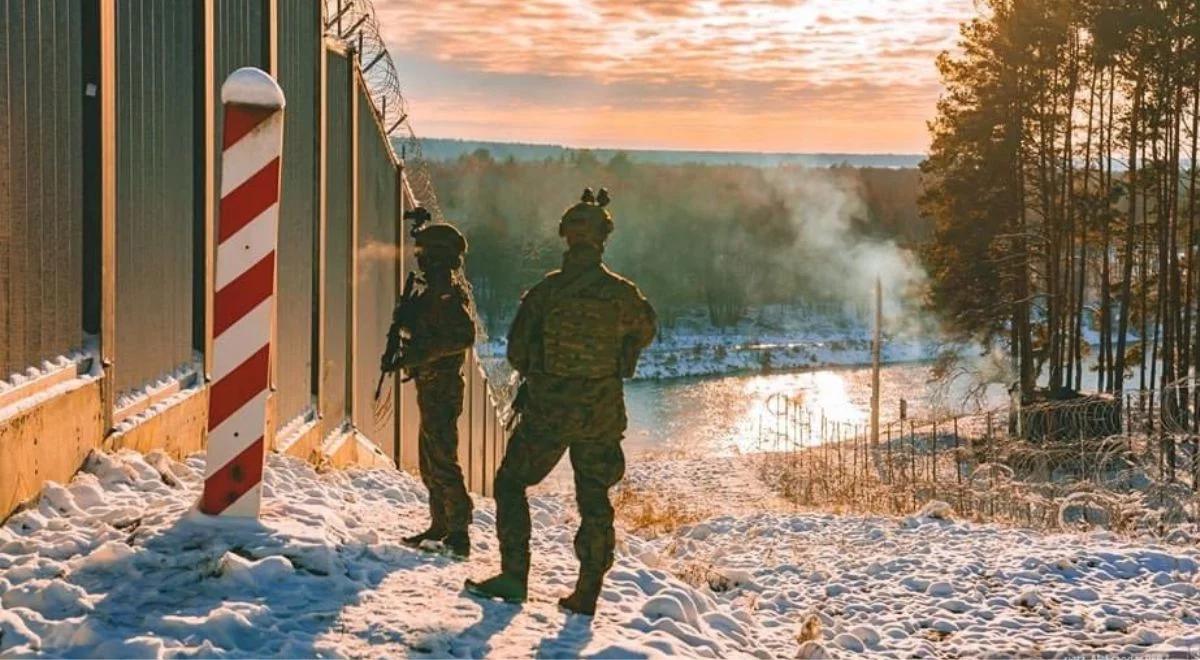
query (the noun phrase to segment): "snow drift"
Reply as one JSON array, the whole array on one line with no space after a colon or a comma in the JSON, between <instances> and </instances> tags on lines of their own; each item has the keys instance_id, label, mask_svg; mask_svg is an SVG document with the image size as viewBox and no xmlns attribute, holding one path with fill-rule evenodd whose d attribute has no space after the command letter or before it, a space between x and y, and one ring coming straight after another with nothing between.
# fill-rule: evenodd
<instances>
[{"instance_id":1,"label":"snow drift","mask_svg":"<svg viewBox=\"0 0 1200 660\"><path fill-rule=\"evenodd\" d=\"M624 535L595 620L567 616L552 603L575 579L573 504L561 494L532 497L534 531L533 601L521 607L467 598L460 589L464 578L493 572L497 564L491 500L478 499L472 561L459 563L404 548L398 539L424 527L424 491L410 475L379 469L319 473L299 460L272 455L266 473L262 521L209 520L190 511L199 493L204 459L125 453L94 455L70 485L47 484L38 502L9 518L0 533L0 655L241 657L254 656L657 657L796 657L796 653L846 655L863 651L946 656L1006 653L1131 653L1200 650L1199 552L1125 543L1107 534L1056 536L921 517L904 520L777 512L719 516L653 539ZM630 477L635 483L662 483L670 462L633 464Z\"/></svg>"}]
</instances>

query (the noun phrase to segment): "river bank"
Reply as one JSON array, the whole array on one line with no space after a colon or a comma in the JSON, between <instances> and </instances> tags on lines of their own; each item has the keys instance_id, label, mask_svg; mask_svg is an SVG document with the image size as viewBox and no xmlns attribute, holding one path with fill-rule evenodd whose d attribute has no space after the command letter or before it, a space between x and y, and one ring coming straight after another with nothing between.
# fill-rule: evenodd
<instances>
[{"instance_id":1,"label":"river bank","mask_svg":"<svg viewBox=\"0 0 1200 660\"><path fill-rule=\"evenodd\" d=\"M802 370L866 366L872 363L872 341L868 338L829 339L822 337L800 338L778 343L756 341L726 344L718 337L696 336L691 341L679 342L673 341L651 347L642 355L635 379L652 380L724 375L766 374ZM930 361L935 355L935 348L923 342L885 339L881 351L881 364L904 364Z\"/></svg>"},{"instance_id":2,"label":"river bank","mask_svg":"<svg viewBox=\"0 0 1200 660\"><path fill-rule=\"evenodd\" d=\"M795 306L768 306L749 312L737 325L714 327L703 310L692 310L660 326L657 340L642 354L634 380L658 380L707 376L761 374L871 365L873 328L866 322L853 315L818 312ZM936 337L884 333L880 361L885 364L904 364L929 361L937 356L939 344ZM506 350L506 338L498 336L479 346L483 358L502 359Z\"/></svg>"}]
</instances>

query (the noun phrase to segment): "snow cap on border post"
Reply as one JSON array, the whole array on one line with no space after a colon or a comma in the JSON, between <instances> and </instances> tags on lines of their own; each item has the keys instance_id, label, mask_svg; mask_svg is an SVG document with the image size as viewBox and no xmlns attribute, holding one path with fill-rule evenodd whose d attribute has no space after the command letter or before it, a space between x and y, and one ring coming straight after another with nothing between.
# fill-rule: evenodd
<instances>
[{"instance_id":1,"label":"snow cap on border post","mask_svg":"<svg viewBox=\"0 0 1200 660\"><path fill-rule=\"evenodd\" d=\"M285 108L285 99L283 91L275 80L266 72L255 67L242 67L231 73L222 84L221 91L221 101L226 104L230 103L280 109Z\"/></svg>"}]
</instances>

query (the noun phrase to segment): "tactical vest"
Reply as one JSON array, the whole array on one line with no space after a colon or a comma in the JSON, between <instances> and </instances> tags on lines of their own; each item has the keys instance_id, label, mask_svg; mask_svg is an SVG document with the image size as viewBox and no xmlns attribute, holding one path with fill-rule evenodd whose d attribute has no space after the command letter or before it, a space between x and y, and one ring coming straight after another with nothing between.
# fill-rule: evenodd
<instances>
[{"instance_id":1,"label":"tactical vest","mask_svg":"<svg viewBox=\"0 0 1200 660\"><path fill-rule=\"evenodd\" d=\"M552 296L544 317L542 333L543 369L546 374L564 377L587 378L601 378L618 376L620 370L621 340L619 326L619 301L613 298L580 297L567 289L577 288L569 285ZM583 276L596 282L595 277Z\"/></svg>"}]
</instances>

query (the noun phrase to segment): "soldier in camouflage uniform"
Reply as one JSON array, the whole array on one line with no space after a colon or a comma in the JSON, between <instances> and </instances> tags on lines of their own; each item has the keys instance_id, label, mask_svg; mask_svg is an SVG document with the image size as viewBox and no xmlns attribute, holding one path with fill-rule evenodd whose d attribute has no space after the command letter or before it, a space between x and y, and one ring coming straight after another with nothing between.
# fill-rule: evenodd
<instances>
[{"instance_id":1,"label":"soldier in camouflage uniform","mask_svg":"<svg viewBox=\"0 0 1200 660\"><path fill-rule=\"evenodd\" d=\"M516 405L521 415L494 482L502 573L481 583L468 581L467 588L473 593L520 603L526 598L530 556L530 519L525 489L543 480L569 449L581 522L573 544L581 567L575 592L558 602L569 611L592 615L604 576L612 564L615 543L614 514L608 491L623 477L625 466L621 442L627 424L621 379L632 376L641 351L654 339L656 323L655 311L633 283L608 270L601 260L604 244L614 225L604 206L609 197L602 188L598 200L587 189L583 201L564 212L558 230L568 243L562 269L549 274L523 297L508 338L508 362L525 379Z\"/></svg>"},{"instance_id":2,"label":"soldier in camouflage uniform","mask_svg":"<svg viewBox=\"0 0 1200 660\"><path fill-rule=\"evenodd\" d=\"M428 540L442 542L448 553L460 558L468 558L470 550L468 527L472 517L472 505L457 458L458 442L457 422L464 406L464 380L461 372L466 352L475 342L475 324L471 313L470 292L460 270L467 245L462 235L450 224L428 225L414 234L417 262L425 277L425 288L409 303L410 309L397 308L389 336L389 347L401 344L393 339L406 323L409 337L401 350L388 350L384 357L383 371L405 370L415 381L420 419L419 442L419 465L421 478L429 492L431 524L428 530L403 540L406 544L416 547Z\"/></svg>"}]
</instances>

